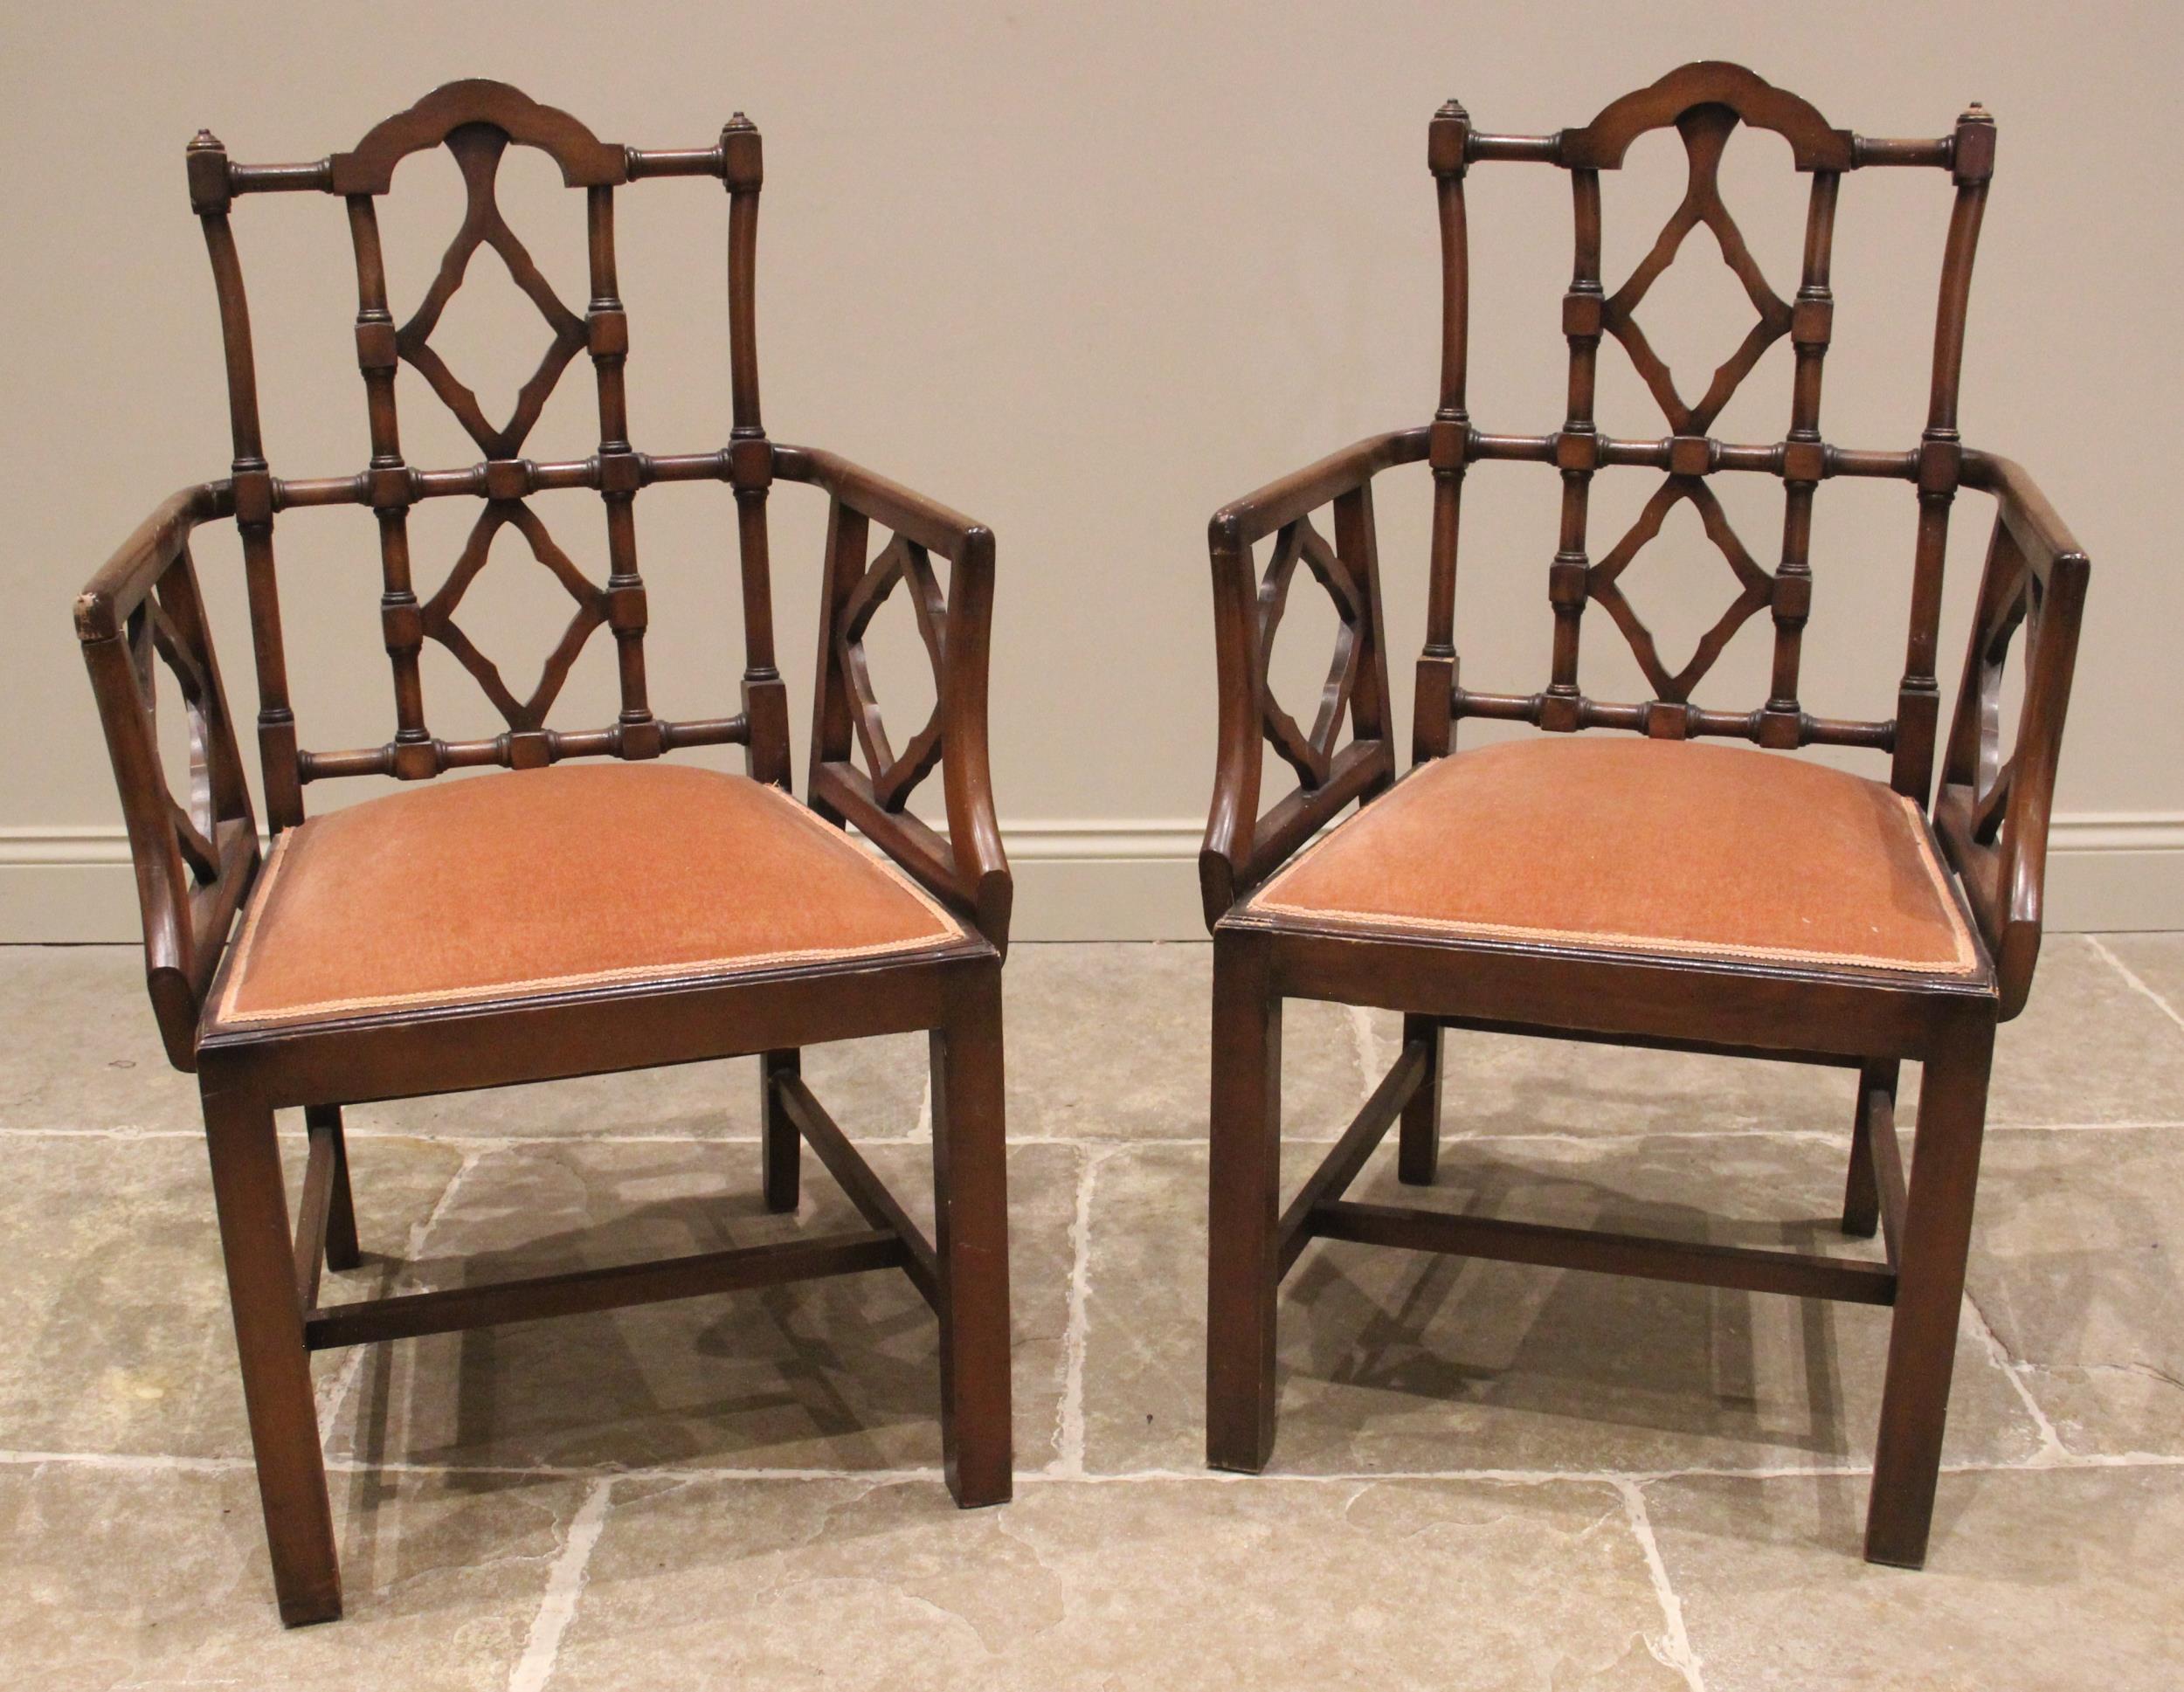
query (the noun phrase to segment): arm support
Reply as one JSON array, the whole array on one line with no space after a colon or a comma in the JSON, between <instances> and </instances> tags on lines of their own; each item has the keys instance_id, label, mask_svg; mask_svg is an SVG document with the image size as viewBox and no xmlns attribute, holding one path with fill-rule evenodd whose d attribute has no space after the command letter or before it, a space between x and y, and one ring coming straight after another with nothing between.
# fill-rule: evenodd
<instances>
[{"instance_id":1,"label":"arm support","mask_svg":"<svg viewBox=\"0 0 2184 1692\"><path fill-rule=\"evenodd\" d=\"M169 1057L177 1068L193 1070L198 1018L235 915L247 894L259 862L256 825L187 542L194 525L232 508L224 483L183 489L155 511L88 584L74 604L74 618L110 753L128 834L142 917L149 990ZM190 720L190 791L176 796L162 762L156 714L155 666L161 661L170 670Z\"/></svg>"},{"instance_id":2,"label":"arm support","mask_svg":"<svg viewBox=\"0 0 2184 1692\"><path fill-rule=\"evenodd\" d=\"M1421 427L1367 438L1223 508L1210 521L1209 543L1213 581L1220 716L1215 785L1199 865L1202 894L1208 927L1349 803L1378 792L1393 776L1393 742L1386 719L1386 669L1370 483L1382 470L1426 458L1429 431ZM1291 572L1302 559L1332 593L1345 625L1317 723L1308 736L1270 698L1265 666ZM1300 770L1300 785L1262 815L1259 811L1263 735ZM1308 523L1310 512L1333 501L1337 540L1330 554ZM1271 534L1281 537L1263 585L1253 558L1252 545ZM1344 702L1352 718L1352 740L1337 752L1333 746Z\"/></svg>"},{"instance_id":3,"label":"arm support","mask_svg":"<svg viewBox=\"0 0 2184 1692\"><path fill-rule=\"evenodd\" d=\"M1963 482L1995 495L1997 516L1982 578L1961 687L1934 810L1937 832L1966 889L1972 908L1996 965L2003 1019L2022 1011L2028 992L2041 941L2045 862L2055 781L2090 570L2087 556L2024 470L2009 460L1985 453L1966 452ZM2001 709L2002 673L2009 646L2022 631L2025 640L2025 682L2014 745L2005 757Z\"/></svg>"},{"instance_id":4,"label":"arm support","mask_svg":"<svg viewBox=\"0 0 2184 1692\"><path fill-rule=\"evenodd\" d=\"M774 446L774 471L781 480L813 484L831 495L809 795L813 806L839 822L850 823L933 892L966 915L995 946L1005 949L1013 892L992 800L988 747L988 678L995 548L992 530L939 503L830 453L808 447ZM897 585L906 586L935 672L936 703L932 719L896 753L888 739L866 666L861 639L869 618ZM936 762L942 768L948 832L943 839L905 809L910 791ZM868 558L868 533L874 523L893 531L894 541ZM945 594L930 570L933 553L950 566ZM855 744L862 744L865 769L851 762Z\"/></svg>"}]
</instances>

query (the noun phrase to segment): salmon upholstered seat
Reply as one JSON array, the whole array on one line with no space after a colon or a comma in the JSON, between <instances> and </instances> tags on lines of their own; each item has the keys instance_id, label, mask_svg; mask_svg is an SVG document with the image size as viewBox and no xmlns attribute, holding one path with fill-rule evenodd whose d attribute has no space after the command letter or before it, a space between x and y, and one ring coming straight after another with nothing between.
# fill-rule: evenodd
<instances>
[{"instance_id":1,"label":"salmon upholstered seat","mask_svg":"<svg viewBox=\"0 0 2184 1692\"><path fill-rule=\"evenodd\" d=\"M1462 752L1423 766L1307 850L1248 901L1247 911L1390 930L1598 948L1607 951L1703 955L1960 976L1981 964L1918 804L1881 784L1782 754L1667 740L1557 736Z\"/></svg>"},{"instance_id":2,"label":"salmon upholstered seat","mask_svg":"<svg viewBox=\"0 0 2184 1692\"><path fill-rule=\"evenodd\" d=\"M221 1026L357 1014L936 950L964 940L965 930L914 881L779 790L740 777L685 765L597 762L440 782L317 816L281 835L253 891L215 1005Z\"/></svg>"}]
</instances>

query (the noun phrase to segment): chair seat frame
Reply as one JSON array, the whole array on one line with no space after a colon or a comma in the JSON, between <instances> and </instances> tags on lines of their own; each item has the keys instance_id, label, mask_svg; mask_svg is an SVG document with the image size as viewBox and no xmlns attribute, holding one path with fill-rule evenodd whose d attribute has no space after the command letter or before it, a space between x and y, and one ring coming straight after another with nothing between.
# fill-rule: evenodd
<instances>
[{"instance_id":1,"label":"chair seat frame","mask_svg":"<svg viewBox=\"0 0 2184 1692\"><path fill-rule=\"evenodd\" d=\"M1444 266L1441 404L1432 424L1368 438L1220 510L1210 526L1220 688L1220 759L1199 870L1215 948L1209 1189L1207 1457L1213 1467L1258 1473L1274 1452L1279 1287L1310 1241L1324 1240L1890 1307L1892 1326L1864 1545L1870 1560L1917 1568L1927 1551L1957 1336L1995 1028L2023 1007L2039 948L2052 790L2089 568L2084 550L2019 466L1960 445L1955 406L1972 255L1994 153L1993 121L1975 107L1939 141L1876 141L1829 128L1812 108L1735 65L1701 63L1614 103L1586 128L1538 137L1480 135L1454 101L1434 119L1428 155L1439 190ZM1931 829L1979 954L1972 975L1943 976L1403 931L1254 908L1252 891L1352 803L1369 806L1394 780L1372 488L1385 471L1428 462L1434 497L1427 644L1418 666L1413 761L1449 755L1461 716L1525 722L1550 732L1626 729L1667 739L1721 734L1787 751L1816 742L1890 754L1891 787L1931 809ZM1401 1182L1427 1186L1438 1178L1445 1031L1451 1028L1843 1067L1856 1074L1842 1230L1883 1239L1882 1260L1685 1242L1351 1200L1344 1196L1392 1129ZM1750 282L1761 324L1697 407L1677 396L1628 314L1648 281L1607 296L1599 280L1599 178L1646 129L1676 126L1692 155L1693 190L1641 273L1657 275L1690 226L1711 223L1734 269L1741 245L1715 189L1721 144L1738 121L1780 133L1814 184L1802 286L1793 307ZM1897 452L1837 448L1818 435L1819 371L1833 315L1827 267L1840 176L1864 166L1940 166L1957 187L1937 322L1932 402L1919 446ZM1482 160L1559 164L1574 183L1579 259L1562 325L1572 349L1571 417L1559 432L1535 438L1481 432L1464 410L1469 263L1462 180ZM1710 503L1704 479L1724 472L1772 473L1786 484L1783 563L1771 577L1719 537L1746 590L1684 672L1669 673L1614 581L1646 529L1596 564L1585 554L1586 496L1594 473L1617 464L1667 471L1664 495ZM1839 474L1907 481L1919 502L1910 644L1895 715L1870 722L1814 717L1796 700L1799 645L1812 593L1806 553L1814 489ZM1496 461L1552 465L1564 480L1563 529L1549 584L1556 625L1553 681L1530 696L1463 689L1453 639L1459 501L1470 467ZM1381 1008L1403 1015L1401 1051L1357 1117L1285 1208L1281 1204L1281 1007L1290 998ZM1332 503L1338 542L1315 572L1355 588L1335 597L1357 651L1339 655L1313 735L1288 734L1266 676L1289 564L1315 510ZM1932 792L1939 713L1933 660L1949 508L1959 487L1992 494L1997 511L1955 715ZM1792 428L1782 443L1750 447L1708 439L1705 425L1769 341L1786 335L1798 356ZM1702 708L1690 689L1744 617L1771 607L1777 637L1773 697L1750 713ZM1593 361L1604 333L1626 341L1676 432L1655 441L1610 439L1592 420ZM1578 626L1588 599L1607 604L1657 689L1650 702L1606 705L1578 689ZM2003 756L1999 681L2014 636L2024 632L2026 683L2013 752ZM1915 1164L1897 1139L1895 1098L1903 1062L1924 1065ZM1299 770L1299 786L1261 811L1261 736ZM1279 536L1262 584L1252 548Z\"/></svg>"},{"instance_id":2,"label":"chair seat frame","mask_svg":"<svg viewBox=\"0 0 2184 1692\"><path fill-rule=\"evenodd\" d=\"M759 420L753 299L760 137L739 114L712 148L654 150L605 146L574 119L498 82L451 83L374 129L355 150L304 165L236 166L208 134L188 149L190 189L212 258L228 356L234 473L177 494L155 511L79 596L74 618L122 798L143 913L148 986L170 1061L197 1074L246 1406L280 1615L292 1626L339 1616L342 1592L308 1358L315 1350L874 1270L902 1271L938 1316L940 1433L948 1487L963 1507L1003 1502L1013 1491L1007 1218L1000 984L1012 898L985 749L994 539L982 524L829 452L769 442ZM818 815L858 830L949 908L960 936L916 950L244 1026L218 1020L232 929L254 888L263 848L189 543L199 524L232 517L241 530L259 696L259 736L267 809L275 832L301 825L305 784L363 773L421 781L467 765L522 769L584 755L643 760L689 746L742 744L752 778L789 788L786 696L774 662L765 503L775 481L812 485L830 499L809 793ZM795 1212L807 1143L859 1211L863 1227L649 1262L349 1302L327 1302L321 1273L361 1263L342 1112L349 1105L757 1054L765 1205ZM315 190L347 199L359 268L357 352L370 406L374 460L361 475L292 480L272 475L259 444L254 360L228 212L238 195ZM651 455L628 443L622 386L628 328L614 278L612 194L642 177L710 176L728 189L732 437L717 452ZM290 708L271 542L276 515L323 505L370 508L382 531L384 639L394 672L398 733L385 746L334 753L301 749ZM673 480L717 480L735 493L746 651L741 712L688 722L655 718L646 695L632 508L641 488ZM927 1031L932 1081L934 1228L927 1236L801 1079L798 1053L806 1044ZM496 430L427 343L432 325L478 245L494 245L557 333L509 424ZM519 701L453 621L453 606L499 526L515 525L579 605L532 699ZM463 227L419 315L397 331L387 307L374 207L404 157L446 144L471 190ZM543 149L586 198L591 289L582 316L561 307L493 204L494 169L509 144ZM933 717L898 759L890 755L860 649L865 623L903 578L936 673ZM412 363L487 453L467 469L418 471L402 461L393 412L396 363ZM587 347L599 377L600 450L569 463L521 458L522 439L563 366ZM474 742L439 739L425 728L417 653L426 638L446 643L508 719L508 732ZM446 586L422 604L411 587L405 512L422 499L480 496L487 508ZM605 730L549 729L544 713L577 649L598 627L612 632L623 710ZM591 488L607 507L610 581L599 590L550 544L525 501L552 488ZM161 760L155 676L162 664L180 687L192 736L189 779L178 791ZM301 1108L308 1142L300 1201L291 1218L274 1113ZM946 791L944 833L904 809L912 787L937 766ZM868 561L872 528L895 537Z\"/></svg>"}]
</instances>

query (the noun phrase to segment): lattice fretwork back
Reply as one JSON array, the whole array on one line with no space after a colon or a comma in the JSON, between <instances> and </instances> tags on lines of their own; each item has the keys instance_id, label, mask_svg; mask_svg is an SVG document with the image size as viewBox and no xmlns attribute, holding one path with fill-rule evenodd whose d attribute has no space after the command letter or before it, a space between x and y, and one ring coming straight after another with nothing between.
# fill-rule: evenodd
<instances>
[{"instance_id":1,"label":"lattice fretwork back","mask_svg":"<svg viewBox=\"0 0 2184 1692\"><path fill-rule=\"evenodd\" d=\"M498 82L453 83L370 131L355 149L303 166L234 166L211 135L201 134L188 154L192 203L205 227L226 335L235 454L232 483L256 627L267 805L276 828L300 820L304 782L364 772L417 780L469 764L530 767L575 755L646 758L681 746L743 742L761 779L787 778L786 712L774 662L763 504L772 466L759 418L751 281L761 160L757 132L739 115L710 148L654 151L603 144L574 119ZM294 481L271 476L260 437L248 316L229 215L237 196L308 190L342 197L349 213L357 282L356 356L367 393L370 465L357 475ZM615 269L614 195L622 184L653 176L714 176L729 190L733 435L720 451L673 456L639 452L629 439L624 372L631 343ZM382 637L392 666L397 732L385 745L347 752L300 751L288 700L271 540L273 514L294 507L368 505L377 518L383 578ZM646 592L637 563L634 496L655 480L729 481L740 505L747 653L743 714L692 722L664 722L651 712L645 671ZM546 349L506 419L496 423L433 343L434 332L482 248L493 251L544 321ZM575 607L529 694L520 698L457 618L501 529L515 528ZM465 183L464 215L423 298L398 327L390 298L376 204L406 156L445 145ZM585 199L589 296L580 314L559 297L501 212L496 190L501 162L511 144L543 150ZM394 378L406 362L454 415L483 457L469 467L420 471L403 458ZM595 372L598 450L582 461L540 464L521 456L528 437L570 363L587 351ZM446 741L430 730L419 661L427 639L449 650L506 720L506 731L487 741ZM620 708L610 728L570 731L547 728L547 717L581 650L603 625L615 639ZM421 600L415 584L407 513L420 500L458 495L482 498L485 508L438 588ZM605 502L608 577L596 584L556 543L529 496L553 488L593 488Z\"/></svg>"},{"instance_id":2,"label":"lattice fretwork back","mask_svg":"<svg viewBox=\"0 0 2184 1692\"><path fill-rule=\"evenodd\" d=\"M1891 750L1896 787L1925 800L1931 783L1938 709L1934 650L1948 510L1961 473L1956 397L1972 259L1994 153L1993 122L1975 107L1938 142L1870 141L1830 127L1811 107L1733 65L1692 64L1607 107L1590 125L1542 138L1482 135L1453 101L1434 121L1429 160L1439 183L1446 290L1441 398L1429 451L1436 483L1433 589L1420 680L1416 749L1421 758L1448 750L1452 720L1469 716L1524 721L1556 732L1614 726L1659 736L1731 736L1774 748L1826 742ZM1838 190L1844 172L1875 165L1933 165L1950 169L1957 189L1942 279L1929 415L1918 447L1903 452L1861 451L1828 444L1820 432L1821 372L1832 333L1831 254ZM1573 277L1562 305L1569 366L1565 420L1551 436L1498 436L1476 430L1466 409L1469 277L1464 176L1473 163L1521 160L1560 166L1571 179L1575 226ZM1919 504L1910 636L1895 717L1885 721L1835 721L1808 715L1799 700L1800 649L1813 597L1809 552L1813 496L1822 480L1842 474L1898 478L1916 483ZM1454 642L1454 590L1462 485L1469 465L1491 459L1552 464L1562 477L1560 535L1548 578L1554 632L1550 682L1537 694L1488 694L1459 686ZM1704 229L1748 298L1755 318L1701 395L1685 396L1646 335L1641 310L1651 289ZM1623 590L1626 576L1676 505L1689 501L1735 581L1732 598L1684 663L1673 669ZM1810 182L1800 287L1787 302L1769 286L1721 193L1721 160L1739 124L1779 134ZM1673 127L1690 162L1687 189L1645 256L1611 294L1602 278L1600 173L1618 169L1637 136ZM1769 347L1787 336L1795 353L1790 413L1783 439L1766 445L1724 442L1708 432ZM1769 698L1749 712L1706 709L1693 695L1738 629L1763 611L1772 615L1774 646ZM1669 432L1658 439L1620 439L1601 433L1593 413L1598 359L1604 338L1619 343L1662 411ZM1593 699L1579 685L1579 638L1586 607L1599 603L1627 639L1654 697L1628 705ZM1772 473L1784 483L1784 528L1774 568L1765 567L1735 531L1707 480L1727 471ZM1596 558L1589 548L1589 494L1598 472L1623 465L1666 473L1632 527Z\"/></svg>"}]
</instances>

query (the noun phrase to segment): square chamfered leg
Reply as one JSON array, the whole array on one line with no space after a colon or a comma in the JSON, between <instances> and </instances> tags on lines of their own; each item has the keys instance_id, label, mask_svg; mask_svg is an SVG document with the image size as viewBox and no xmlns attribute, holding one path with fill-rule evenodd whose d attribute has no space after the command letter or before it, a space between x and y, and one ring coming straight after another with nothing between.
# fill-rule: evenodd
<instances>
[{"instance_id":1,"label":"square chamfered leg","mask_svg":"<svg viewBox=\"0 0 2184 1692\"><path fill-rule=\"evenodd\" d=\"M1422 1042L1426 1053L1426 1072L1401 1113L1399 1136L1398 1175L1402 1184L1416 1185L1430 1185L1437 1175L1442 1091L1443 1026L1434 1018L1406 1014L1402 1026L1405 1048Z\"/></svg>"},{"instance_id":2,"label":"square chamfered leg","mask_svg":"<svg viewBox=\"0 0 2184 1692\"><path fill-rule=\"evenodd\" d=\"M1281 1003L1271 989L1265 941L1254 935L1222 933L1215 940L1210 1129L1207 1344L1207 1461L1215 1468L1257 1474L1269 1460L1275 1429L1276 1311L1279 1281Z\"/></svg>"},{"instance_id":3,"label":"square chamfered leg","mask_svg":"<svg viewBox=\"0 0 2184 1692\"><path fill-rule=\"evenodd\" d=\"M799 1204L801 1140L798 1128L790 1116L780 1096L779 1083L784 1077L796 1078L800 1073L800 1052L794 1048L764 1053L760 1060L760 1096L764 1204L768 1211L778 1213L793 1212Z\"/></svg>"},{"instance_id":4,"label":"square chamfered leg","mask_svg":"<svg viewBox=\"0 0 2184 1692\"><path fill-rule=\"evenodd\" d=\"M1991 1011L1984 1017L1969 1016L1925 1062L1891 1332L1865 1539L1867 1560L1911 1568L1922 1567L1925 1558L1954 1360L1980 1160L1994 1035Z\"/></svg>"},{"instance_id":5,"label":"square chamfered leg","mask_svg":"<svg viewBox=\"0 0 2184 1692\"><path fill-rule=\"evenodd\" d=\"M335 1619L342 1613L341 1584L273 1111L249 1091L210 1067L200 1077L214 1192L247 1412L280 1613L289 1626Z\"/></svg>"},{"instance_id":6,"label":"square chamfered leg","mask_svg":"<svg viewBox=\"0 0 2184 1692\"><path fill-rule=\"evenodd\" d=\"M930 1033L935 1203L943 1457L948 1485L958 1505L965 1509L1007 1502L1013 1494L1012 1379L1006 1129L1000 965L997 959L962 972L949 984L945 1021Z\"/></svg>"},{"instance_id":7,"label":"square chamfered leg","mask_svg":"<svg viewBox=\"0 0 2184 1692\"><path fill-rule=\"evenodd\" d=\"M1860 1068L1852 1144L1841 1226L1842 1233L1856 1238L1871 1238L1878 1229L1880 1215L1878 1177L1874 1160L1874 1136L1876 1121L1884 1112L1891 1131L1901 1064L1890 1060L1868 1063Z\"/></svg>"}]
</instances>

